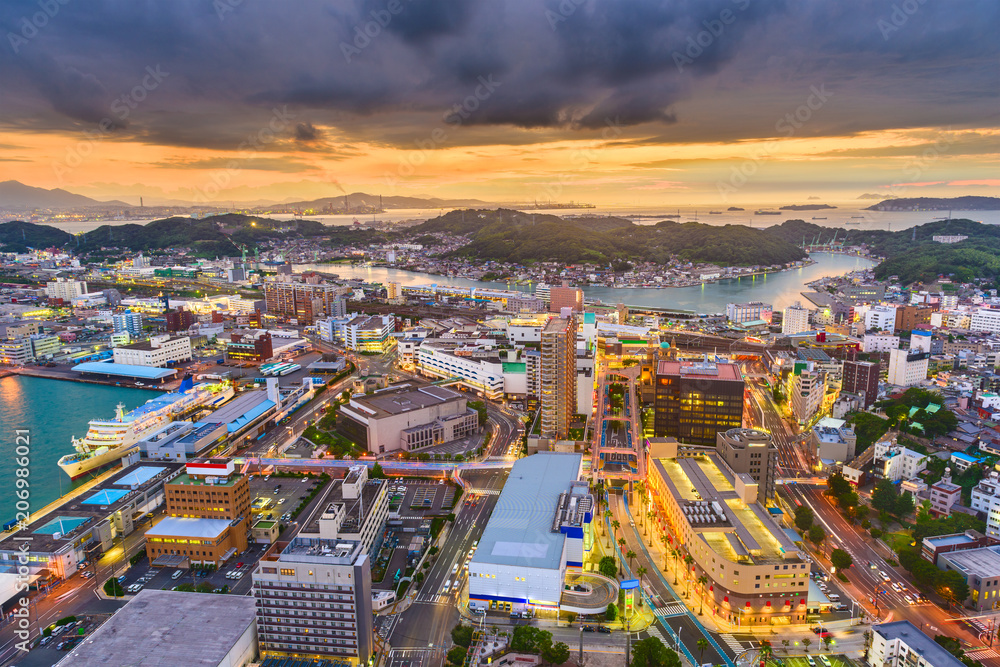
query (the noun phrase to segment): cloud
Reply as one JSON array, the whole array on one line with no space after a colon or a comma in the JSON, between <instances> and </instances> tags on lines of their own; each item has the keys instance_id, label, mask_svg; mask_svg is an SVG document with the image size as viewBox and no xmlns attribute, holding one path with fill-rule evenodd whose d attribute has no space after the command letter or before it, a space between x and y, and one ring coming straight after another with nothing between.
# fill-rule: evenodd
<instances>
[{"instance_id":1,"label":"cloud","mask_svg":"<svg viewBox=\"0 0 1000 667\"><path fill-rule=\"evenodd\" d=\"M315 141L319 136L320 132L309 122L301 122L296 124L294 134L296 141L308 143Z\"/></svg>"}]
</instances>

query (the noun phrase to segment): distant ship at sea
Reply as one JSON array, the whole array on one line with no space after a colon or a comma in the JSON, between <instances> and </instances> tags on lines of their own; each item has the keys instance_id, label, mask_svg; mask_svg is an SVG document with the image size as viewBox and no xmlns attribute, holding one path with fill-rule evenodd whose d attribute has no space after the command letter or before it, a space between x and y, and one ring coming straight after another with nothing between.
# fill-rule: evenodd
<instances>
[{"instance_id":1,"label":"distant ship at sea","mask_svg":"<svg viewBox=\"0 0 1000 667\"><path fill-rule=\"evenodd\" d=\"M812 220L827 220L827 217L814 217L816 216L812 217Z\"/></svg>"},{"instance_id":2,"label":"distant ship at sea","mask_svg":"<svg viewBox=\"0 0 1000 667\"><path fill-rule=\"evenodd\" d=\"M861 223L860 221L851 219L853 220L848 220L843 224L848 225L860 225Z\"/></svg>"},{"instance_id":3,"label":"distant ship at sea","mask_svg":"<svg viewBox=\"0 0 1000 667\"><path fill-rule=\"evenodd\" d=\"M772 215L777 216L783 214L779 211L759 210L754 212L754 215Z\"/></svg>"},{"instance_id":4,"label":"distant ship at sea","mask_svg":"<svg viewBox=\"0 0 1000 667\"><path fill-rule=\"evenodd\" d=\"M73 480L87 473L110 465L135 451L140 441L149 433L184 413L198 407L215 408L234 396L235 392L231 385L204 383L195 385L187 374L177 392L161 395L125 414L123 404L118 404L115 417L111 419L95 419L90 421L87 434L81 439L73 438L74 453L59 458L58 465Z\"/></svg>"},{"instance_id":5,"label":"distant ship at sea","mask_svg":"<svg viewBox=\"0 0 1000 667\"><path fill-rule=\"evenodd\" d=\"M722 211L709 211L709 214L714 215L721 215L722 213Z\"/></svg>"}]
</instances>

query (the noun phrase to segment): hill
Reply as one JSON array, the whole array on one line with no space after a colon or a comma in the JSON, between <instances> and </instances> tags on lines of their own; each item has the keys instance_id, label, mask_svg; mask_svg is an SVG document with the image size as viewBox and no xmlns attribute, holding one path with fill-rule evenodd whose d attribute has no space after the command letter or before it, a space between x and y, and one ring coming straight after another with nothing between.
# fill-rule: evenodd
<instances>
[{"instance_id":1,"label":"hill","mask_svg":"<svg viewBox=\"0 0 1000 667\"><path fill-rule=\"evenodd\" d=\"M985 196L963 196L951 198L932 198L928 197L908 198L899 198L889 199L870 206L867 210L894 211L948 211L952 210L967 211L1000 210L1000 198Z\"/></svg>"},{"instance_id":2,"label":"hill","mask_svg":"<svg viewBox=\"0 0 1000 667\"><path fill-rule=\"evenodd\" d=\"M802 204L798 205L789 205L781 206L779 210L802 211L808 211L832 209L836 209L836 206L825 204Z\"/></svg>"},{"instance_id":3,"label":"hill","mask_svg":"<svg viewBox=\"0 0 1000 667\"><path fill-rule=\"evenodd\" d=\"M118 201L102 202L85 196L72 193L62 189L47 189L29 186L14 180L0 182L0 209L62 209L80 207L95 207L100 206L112 208L131 207L128 203Z\"/></svg>"},{"instance_id":4,"label":"hill","mask_svg":"<svg viewBox=\"0 0 1000 667\"><path fill-rule=\"evenodd\" d=\"M305 209L320 210L330 207L336 208L357 207L377 208L380 204L384 209L417 208L474 207L489 206L488 202L475 199L445 199L429 197L385 196L375 195L359 192L348 194L321 198L313 200L281 203L270 208L275 209Z\"/></svg>"},{"instance_id":5,"label":"hill","mask_svg":"<svg viewBox=\"0 0 1000 667\"><path fill-rule=\"evenodd\" d=\"M617 261L647 261L665 264L675 257L690 261L708 262L726 265L759 265L782 264L805 257L805 253L793 244L759 230L740 225L715 226L692 222L663 221L654 226L637 225L626 219L611 217L564 218L548 214L533 214L505 209L453 211L411 229L412 234L443 232L469 237L470 242L452 253L477 259L519 263L554 261L568 263L587 262L601 264Z\"/></svg>"},{"instance_id":6,"label":"hill","mask_svg":"<svg viewBox=\"0 0 1000 667\"><path fill-rule=\"evenodd\" d=\"M71 234L55 227L20 221L13 221L0 224L0 248L7 252L27 252L29 248L37 248L60 247L69 243L74 238Z\"/></svg>"}]
</instances>

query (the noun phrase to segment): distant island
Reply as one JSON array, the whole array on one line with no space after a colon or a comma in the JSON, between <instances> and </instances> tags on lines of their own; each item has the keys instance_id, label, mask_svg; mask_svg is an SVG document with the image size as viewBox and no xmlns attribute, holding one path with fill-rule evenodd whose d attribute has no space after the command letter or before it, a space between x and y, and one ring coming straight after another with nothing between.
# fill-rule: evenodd
<instances>
[{"instance_id":1,"label":"distant island","mask_svg":"<svg viewBox=\"0 0 1000 667\"><path fill-rule=\"evenodd\" d=\"M834 209L838 207L826 204L801 204L799 205L789 205L781 206L779 210L804 211L809 211L829 209Z\"/></svg>"},{"instance_id":2,"label":"distant island","mask_svg":"<svg viewBox=\"0 0 1000 667\"><path fill-rule=\"evenodd\" d=\"M888 195L873 193L865 193L857 197L857 199L862 200L868 199L873 200L879 200L893 199L897 198L893 195Z\"/></svg>"},{"instance_id":3,"label":"distant island","mask_svg":"<svg viewBox=\"0 0 1000 667\"><path fill-rule=\"evenodd\" d=\"M726 210L734 212L743 211L746 209L740 207L732 206Z\"/></svg>"},{"instance_id":4,"label":"distant island","mask_svg":"<svg viewBox=\"0 0 1000 667\"><path fill-rule=\"evenodd\" d=\"M1000 198L984 196L963 196L951 198L933 198L929 197L907 198L898 198L886 200L869 207L867 210L887 211L948 211L952 210L971 211L985 211L1000 210Z\"/></svg>"}]
</instances>

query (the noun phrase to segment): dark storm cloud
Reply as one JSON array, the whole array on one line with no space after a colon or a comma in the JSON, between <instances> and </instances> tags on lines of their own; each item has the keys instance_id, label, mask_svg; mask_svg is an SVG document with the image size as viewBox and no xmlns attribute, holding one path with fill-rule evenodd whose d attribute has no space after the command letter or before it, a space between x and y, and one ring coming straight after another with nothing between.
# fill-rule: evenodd
<instances>
[{"instance_id":1,"label":"dark storm cloud","mask_svg":"<svg viewBox=\"0 0 1000 667\"><path fill-rule=\"evenodd\" d=\"M263 150L335 148L331 135L406 146L440 126L449 130L449 146L498 135L477 128L525 128L545 136L599 136L610 124L621 129L619 141L731 141L774 134L774 123L810 85L827 83L837 94L801 137L948 124L995 124L1000 75L997 67L1000 3L990 0L955 3L914 3L914 12L894 15L895 4L881 0L824 1L702 0L355 0L351 3L304 0L298 3L228 2L224 13L205 0L146 3L118 0L67 3L32 32L24 26L40 10L36 0L5 0L0 7L0 126L44 131L76 129L112 118L119 135L150 143L235 150L247 135L265 128L274 109L286 105L301 117ZM159 66L170 75L122 120L109 113L113 103L141 82L146 68ZM483 77L498 83L488 91L481 89Z\"/></svg>"}]
</instances>

